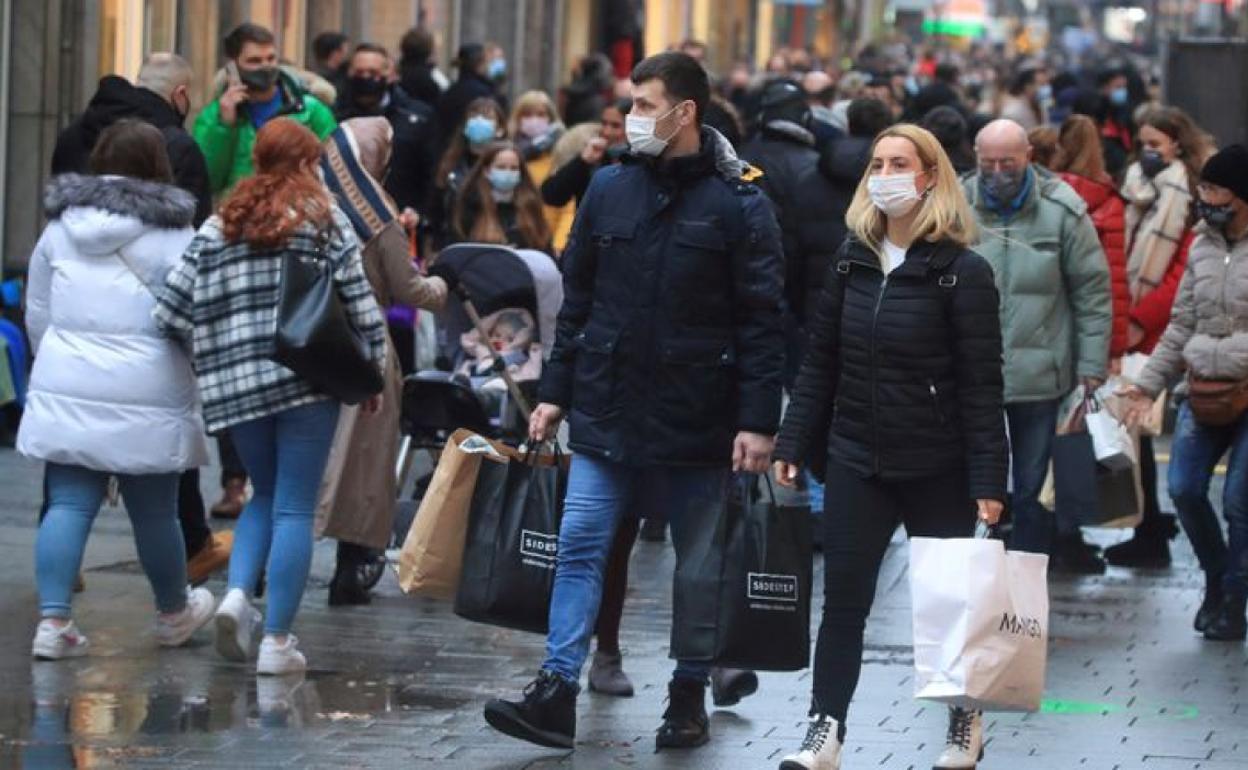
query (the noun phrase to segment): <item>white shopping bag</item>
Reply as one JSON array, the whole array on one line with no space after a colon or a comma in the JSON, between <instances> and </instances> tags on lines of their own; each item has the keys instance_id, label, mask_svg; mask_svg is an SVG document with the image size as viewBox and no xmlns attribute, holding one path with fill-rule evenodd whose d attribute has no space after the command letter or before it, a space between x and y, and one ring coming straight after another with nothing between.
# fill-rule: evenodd
<instances>
[{"instance_id":1,"label":"white shopping bag","mask_svg":"<svg viewBox=\"0 0 1248 770\"><path fill-rule=\"evenodd\" d=\"M999 711L1037 711L1044 688L1049 622L1046 555L1007 551L999 540L914 538L910 539L910 580L912 593L916 697L966 708Z\"/></svg>"}]
</instances>

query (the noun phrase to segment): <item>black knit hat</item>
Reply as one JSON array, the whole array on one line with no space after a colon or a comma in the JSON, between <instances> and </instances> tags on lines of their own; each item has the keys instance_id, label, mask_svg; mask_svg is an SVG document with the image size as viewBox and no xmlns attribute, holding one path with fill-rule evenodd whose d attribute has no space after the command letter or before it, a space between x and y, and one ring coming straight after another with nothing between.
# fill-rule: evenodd
<instances>
[{"instance_id":1,"label":"black knit hat","mask_svg":"<svg viewBox=\"0 0 1248 770\"><path fill-rule=\"evenodd\" d=\"M1201 172L1201 180L1229 189L1242 201L1248 202L1248 148L1241 144L1234 144L1224 148L1208 159Z\"/></svg>"}]
</instances>

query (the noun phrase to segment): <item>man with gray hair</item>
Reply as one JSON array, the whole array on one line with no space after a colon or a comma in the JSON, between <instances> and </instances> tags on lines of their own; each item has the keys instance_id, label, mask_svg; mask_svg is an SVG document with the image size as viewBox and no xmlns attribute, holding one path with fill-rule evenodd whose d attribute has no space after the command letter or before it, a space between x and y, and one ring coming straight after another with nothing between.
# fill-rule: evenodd
<instances>
[{"instance_id":1,"label":"man with gray hair","mask_svg":"<svg viewBox=\"0 0 1248 770\"><path fill-rule=\"evenodd\" d=\"M212 203L206 162L198 146L183 125L192 107L190 94L193 72L186 60L174 53L158 52L149 55L142 64L135 85L116 75L107 75L100 80L98 88L83 114L69 125L58 137L52 160L52 173L86 173L88 159L100 132L122 118L133 118L152 124L162 132L177 185L196 196L197 203L194 224L197 228L211 213Z\"/></svg>"},{"instance_id":2,"label":"man with gray hair","mask_svg":"<svg viewBox=\"0 0 1248 770\"><path fill-rule=\"evenodd\" d=\"M1057 177L1031 162L1031 148L1022 126L1004 118L987 124L974 141L978 171L963 177L965 192L981 228L980 241L973 249L992 264L1001 300L1006 410L1011 441L1013 484L1010 509L1013 522L1012 547L1018 550L1055 554L1054 567L1083 572L1104 572L1104 562L1083 543L1077 522L1055 517L1039 503L1039 495L1049 467L1060 400L1081 383L1093 389L1104 381L1108 365L1111 312L1110 282L1107 262L1082 197Z\"/></svg>"}]
</instances>

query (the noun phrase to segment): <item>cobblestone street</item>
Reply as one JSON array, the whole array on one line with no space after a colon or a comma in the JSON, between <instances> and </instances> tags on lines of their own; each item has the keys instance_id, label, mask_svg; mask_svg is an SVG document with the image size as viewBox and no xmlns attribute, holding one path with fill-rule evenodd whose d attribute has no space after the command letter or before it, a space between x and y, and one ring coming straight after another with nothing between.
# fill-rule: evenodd
<instances>
[{"instance_id":1,"label":"cobblestone street","mask_svg":"<svg viewBox=\"0 0 1248 770\"><path fill-rule=\"evenodd\" d=\"M39 491L38 468L8 451L0 453L0 574L4 583L0 703L0 766L36 770L76 767L231 768L510 768L515 767L768 768L801 741L810 674L763 674L761 692L734 709L713 714L711 745L689 753L653 754L653 733L663 709L667 674L668 580L674 559L668 547L643 542L637 549L623 632L626 668L638 687L637 697L621 701L588 694L582 697L577 751L567 755L512 741L488 728L480 717L482 703L497 694L515 694L531 677L543 651L540 637L467 623L453 615L446 604L404 597L389 574L370 607L329 610L324 597L333 557L332 543L319 543L311 582L296 627L312 668L299 682L258 681L252 671L219 660L206 630L188 650L158 650L151 636L150 594L137 566L125 516L114 508L102 512L88 548L85 592L77 597L77 620L93 644L89 658L61 663L31 663L27 652L37 613L31 553ZM1244 645L1206 643L1189 629L1202 587L1186 542L1180 540L1178 564L1169 571L1135 574L1114 568L1103 578L1052 581L1052 639L1046 705L1038 715L989 715L987 755L980 767L1016 770L1248 769L1248 657ZM868 653L850 724L845 768L929 768L943 738L943 709L913 700L905 544L897 539L880 580L880 600L868 627Z\"/></svg>"}]
</instances>

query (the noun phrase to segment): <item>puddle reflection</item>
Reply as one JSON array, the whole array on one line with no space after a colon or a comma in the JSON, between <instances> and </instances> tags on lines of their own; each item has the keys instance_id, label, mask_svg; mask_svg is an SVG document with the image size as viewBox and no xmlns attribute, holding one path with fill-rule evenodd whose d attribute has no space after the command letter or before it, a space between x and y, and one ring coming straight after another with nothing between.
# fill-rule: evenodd
<instances>
[{"instance_id":1,"label":"puddle reflection","mask_svg":"<svg viewBox=\"0 0 1248 770\"><path fill-rule=\"evenodd\" d=\"M467 703L469 698L459 698L412 683L413 677L371 678L319 672L283 677L256 677L241 670L224 673L219 669L180 676L148 672L130 677L116 665L89 664L82 666L65 661L32 663L29 699L19 688L0 698L10 701L0 713L15 714L21 707L17 700L32 704L29 724L0 724L0 765L16 760L22 770L44 770L125 766L128 759L157 757L186 747L185 736L241 729L297 729L319 725L366 723L392 712L451 711ZM161 736L183 736L176 746ZM208 737L204 747L214 745Z\"/></svg>"}]
</instances>

